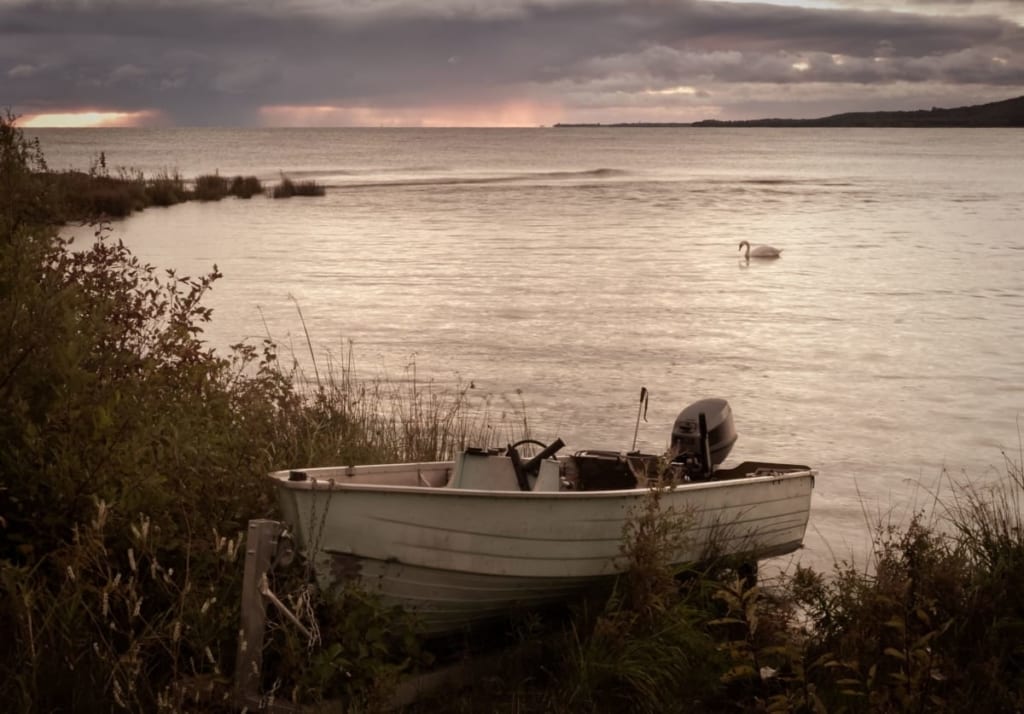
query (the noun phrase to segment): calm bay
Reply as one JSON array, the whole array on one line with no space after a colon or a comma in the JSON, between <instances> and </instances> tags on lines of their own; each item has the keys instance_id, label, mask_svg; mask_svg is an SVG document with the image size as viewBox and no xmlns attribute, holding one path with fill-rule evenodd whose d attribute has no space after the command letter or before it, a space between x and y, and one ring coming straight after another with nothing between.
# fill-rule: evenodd
<instances>
[{"instance_id":1,"label":"calm bay","mask_svg":"<svg viewBox=\"0 0 1024 714\"><path fill-rule=\"evenodd\" d=\"M325 198L227 200L145 210L111 227L144 261L196 276L217 265L224 275L206 301L215 314L205 336L218 348L271 335L311 371L299 307L319 360L341 359L350 344L362 375L433 382L439 388L468 386L482 410L519 415L524 404L532 435L547 442L560 435L571 448L631 448L641 385L652 392L647 421L640 424L637 448L663 450L675 415L693 400L714 396L730 400L740 438L731 457L808 464L819 470L805 557L826 561L851 554L863 559L873 518L893 512L898 520L952 496L943 470L955 478L992 479L1002 472L1003 452L1020 460L1020 417L1024 404L1024 204L1024 134L1017 130L900 129L589 129L133 129L36 131L51 169L88 168L103 151L107 165L156 173L255 175L272 184L282 173L328 186ZM742 261L736 245L743 239L784 249L777 261Z\"/></svg>"}]
</instances>

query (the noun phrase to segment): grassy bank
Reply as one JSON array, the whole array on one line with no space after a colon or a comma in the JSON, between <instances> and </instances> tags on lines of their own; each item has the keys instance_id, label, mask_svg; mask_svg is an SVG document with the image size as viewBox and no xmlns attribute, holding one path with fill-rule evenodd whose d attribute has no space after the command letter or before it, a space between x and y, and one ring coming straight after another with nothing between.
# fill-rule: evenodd
<instances>
[{"instance_id":1,"label":"grassy bank","mask_svg":"<svg viewBox=\"0 0 1024 714\"><path fill-rule=\"evenodd\" d=\"M256 176L222 176L218 173L201 175L190 181L176 173L166 171L149 178L140 171L122 168L111 171L106 162L105 154L101 153L88 171L52 171L45 164L36 144L29 144L40 160L33 169L38 172L38 181L50 196L49 210L56 212L49 218L63 222L88 221L103 218L121 218L150 207L166 207L189 201L219 201L226 198L250 199L256 196L287 198L294 196L324 196L327 188L314 181L293 181L283 174L279 183L266 188Z\"/></svg>"},{"instance_id":2,"label":"grassy bank","mask_svg":"<svg viewBox=\"0 0 1024 714\"><path fill-rule=\"evenodd\" d=\"M102 240L73 248L56 230L70 212L67 193L51 180L40 152L9 120L0 121L0 580L0 698L8 712L227 711L236 651L246 521L277 515L265 472L294 466L444 459L466 444L495 444L507 439L469 403L469 391L438 392L413 380L395 383L358 381L348 361L318 364L314 375L298 375L270 341L214 353L201 339L212 314L202 303L220 274L186 278L141 264L125 247ZM1024 582L1021 506L1024 482L1019 460L1008 460L998 489L952 486L936 516L878 527L871 568L840 563L828 574L800 568L769 587L751 587L725 562L687 573L675 573L662 557L672 540L687 537L687 515L665 512L655 491L624 534L623 556L631 567L612 590L574 605L568 618L524 617L496 637L509 646L503 663L465 690L413 705L413 711L563 711L1015 712L1024 709ZM301 562L281 574L273 587L320 632L313 643L281 620L269 631L264 688L280 701L338 700L348 712L380 709L401 674L460 653L418 639L415 621L357 592L315 593Z\"/></svg>"}]
</instances>

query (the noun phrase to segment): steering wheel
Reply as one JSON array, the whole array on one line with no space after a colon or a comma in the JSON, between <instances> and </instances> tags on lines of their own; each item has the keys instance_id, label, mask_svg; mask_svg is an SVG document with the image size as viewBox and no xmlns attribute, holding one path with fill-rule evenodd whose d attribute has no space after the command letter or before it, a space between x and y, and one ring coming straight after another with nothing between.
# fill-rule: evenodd
<instances>
[{"instance_id":1,"label":"steering wheel","mask_svg":"<svg viewBox=\"0 0 1024 714\"><path fill-rule=\"evenodd\" d=\"M511 460L518 485L521 491L532 491L527 475L532 474L537 471L541 462L553 455L565 445L560 438L548 445L534 439L524 439L508 445L506 454ZM541 447L541 451L524 464L517 449L524 444L531 444Z\"/></svg>"},{"instance_id":2,"label":"steering wheel","mask_svg":"<svg viewBox=\"0 0 1024 714\"><path fill-rule=\"evenodd\" d=\"M506 455L510 455L510 452L525 444L532 444L540 447L542 451L548 448L548 445L538 440L530 438L521 440L509 445L507 449Z\"/></svg>"}]
</instances>

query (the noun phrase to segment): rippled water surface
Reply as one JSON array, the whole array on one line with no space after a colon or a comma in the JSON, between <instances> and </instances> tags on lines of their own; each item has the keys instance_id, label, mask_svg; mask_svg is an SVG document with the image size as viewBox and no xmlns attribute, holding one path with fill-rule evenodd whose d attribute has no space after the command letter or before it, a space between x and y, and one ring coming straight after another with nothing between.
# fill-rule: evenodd
<instances>
[{"instance_id":1,"label":"rippled water surface","mask_svg":"<svg viewBox=\"0 0 1024 714\"><path fill-rule=\"evenodd\" d=\"M414 361L418 377L442 384L471 383L495 412L523 401L535 436L548 440L560 435L571 447L630 448L641 385L653 394L638 445L660 451L677 411L698 398L720 395L731 402L740 439L731 457L806 463L819 469L807 551L811 557L864 552L867 514L930 506L942 468L984 479L1001 468L1003 449L1017 456L1024 392L1024 132L1008 130L623 129L619 128L511 130L116 130L39 132L50 165L86 167L103 150L109 165L194 175L213 172L316 179L329 187L324 198L230 200L147 210L117 225L114 231L147 261L197 275L216 263L225 274L207 303L216 310L208 337L219 346L266 334L302 345L297 303L318 350L339 353L353 340L357 364L368 373L401 378ZM741 261L736 246L743 239L784 248L778 261Z\"/></svg>"}]
</instances>

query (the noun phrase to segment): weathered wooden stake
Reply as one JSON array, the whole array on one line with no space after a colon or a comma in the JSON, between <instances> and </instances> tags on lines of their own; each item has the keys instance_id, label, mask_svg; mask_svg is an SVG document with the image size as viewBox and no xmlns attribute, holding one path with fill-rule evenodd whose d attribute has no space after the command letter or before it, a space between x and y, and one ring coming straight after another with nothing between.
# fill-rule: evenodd
<instances>
[{"instance_id":1,"label":"weathered wooden stake","mask_svg":"<svg viewBox=\"0 0 1024 714\"><path fill-rule=\"evenodd\" d=\"M278 521L259 519L249 521L247 534L241 605L241 622L235 678L236 698L239 706L253 710L260 709L261 693L262 656L266 618L266 603L259 587L270 569L283 525Z\"/></svg>"}]
</instances>

